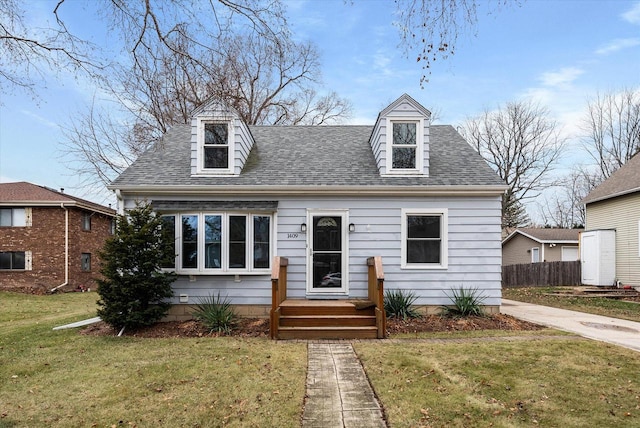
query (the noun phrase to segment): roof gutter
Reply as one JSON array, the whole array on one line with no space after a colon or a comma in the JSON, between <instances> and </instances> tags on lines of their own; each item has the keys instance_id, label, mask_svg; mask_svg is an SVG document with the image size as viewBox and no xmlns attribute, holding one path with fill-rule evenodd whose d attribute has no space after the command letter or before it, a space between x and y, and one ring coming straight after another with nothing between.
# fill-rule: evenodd
<instances>
[{"instance_id":1,"label":"roof gutter","mask_svg":"<svg viewBox=\"0 0 640 428\"><path fill-rule=\"evenodd\" d=\"M636 187L636 188L629 189L615 193L606 195L598 198L590 199L584 198L582 202L585 205L610 199L626 195L637 192L640 192L640 187Z\"/></svg>"},{"instance_id":2,"label":"roof gutter","mask_svg":"<svg viewBox=\"0 0 640 428\"><path fill-rule=\"evenodd\" d=\"M202 185L192 186L174 186L170 185L164 186L117 186L111 185L107 188L125 193L143 193L149 195L175 193L182 195L209 195L213 194L220 195L259 195L263 197L269 195L293 195L297 196L312 195L350 196L355 195L386 195L390 194L404 196L491 196L502 195L509 187L505 185L481 186L456 186L452 185L438 186L339 186L320 185L306 186L239 186L234 185L218 186Z\"/></svg>"},{"instance_id":3,"label":"roof gutter","mask_svg":"<svg viewBox=\"0 0 640 428\"><path fill-rule=\"evenodd\" d=\"M60 203L61 208L65 210L65 282L57 286L50 290L50 292L55 292L60 288L64 286L68 285L69 281L69 211L63 202Z\"/></svg>"}]
</instances>

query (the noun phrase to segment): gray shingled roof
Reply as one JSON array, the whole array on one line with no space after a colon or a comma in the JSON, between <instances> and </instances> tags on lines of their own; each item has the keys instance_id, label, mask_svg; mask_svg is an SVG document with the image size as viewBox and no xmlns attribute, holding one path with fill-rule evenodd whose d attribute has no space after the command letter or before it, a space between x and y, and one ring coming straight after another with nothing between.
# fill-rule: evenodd
<instances>
[{"instance_id":1,"label":"gray shingled roof","mask_svg":"<svg viewBox=\"0 0 640 428\"><path fill-rule=\"evenodd\" d=\"M549 228L518 228L511 233L508 237L503 240L503 244L508 241L517 234L521 234L529 237L539 242L548 242L571 241L578 243L579 235L584 229L571 229Z\"/></svg>"},{"instance_id":2,"label":"gray shingled roof","mask_svg":"<svg viewBox=\"0 0 640 428\"><path fill-rule=\"evenodd\" d=\"M640 191L640 152L631 158L621 167L616 171L606 180L590 192L582 201L583 204L586 204L619 196Z\"/></svg>"},{"instance_id":3,"label":"gray shingled roof","mask_svg":"<svg viewBox=\"0 0 640 428\"><path fill-rule=\"evenodd\" d=\"M452 186L502 186L502 182L472 147L450 125L434 125L430 127L430 164L429 177L380 177L369 142L373 126L249 126L255 142L241 176L213 177L192 177L190 164L191 130L190 125L180 125L172 128L156 146L144 153L112 183L111 188L134 186L187 186L191 185L258 186L268 185L288 186Z\"/></svg>"}]
</instances>

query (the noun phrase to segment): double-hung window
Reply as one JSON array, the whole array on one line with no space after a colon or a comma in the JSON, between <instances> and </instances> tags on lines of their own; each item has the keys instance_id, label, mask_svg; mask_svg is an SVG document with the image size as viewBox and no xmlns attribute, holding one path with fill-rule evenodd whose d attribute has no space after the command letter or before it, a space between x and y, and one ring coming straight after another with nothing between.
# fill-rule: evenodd
<instances>
[{"instance_id":1,"label":"double-hung window","mask_svg":"<svg viewBox=\"0 0 640 428\"><path fill-rule=\"evenodd\" d=\"M199 158L198 163L199 171L203 173L232 173L233 155L230 121L199 120L198 132Z\"/></svg>"},{"instance_id":2,"label":"double-hung window","mask_svg":"<svg viewBox=\"0 0 640 428\"><path fill-rule=\"evenodd\" d=\"M26 212L25 208L0 208L0 226L13 227L22 227L26 226Z\"/></svg>"},{"instance_id":3,"label":"double-hung window","mask_svg":"<svg viewBox=\"0 0 640 428\"><path fill-rule=\"evenodd\" d=\"M422 120L409 120L395 119L389 121L389 136L388 151L390 158L388 165L388 171L391 173L418 173L422 172L423 160L423 129Z\"/></svg>"},{"instance_id":4,"label":"double-hung window","mask_svg":"<svg viewBox=\"0 0 640 428\"><path fill-rule=\"evenodd\" d=\"M402 213L402 267L407 269L414 268L426 268L445 269L448 265L448 217L446 209L436 210L422 210L404 209Z\"/></svg>"},{"instance_id":5,"label":"double-hung window","mask_svg":"<svg viewBox=\"0 0 640 428\"><path fill-rule=\"evenodd\" d=\"M176 255L172 263L170 255L163 263L164 268L175 268L186 273L201 273L205 274L249 272L265 272L270 268L272 237L272 219L270 215L247 213L220 213L198 212L163 216L164 228L167 229L166 235L169 243L172 239L175 245L168 250L168 255L173 251Z\"/></svg>"}]
</instances>

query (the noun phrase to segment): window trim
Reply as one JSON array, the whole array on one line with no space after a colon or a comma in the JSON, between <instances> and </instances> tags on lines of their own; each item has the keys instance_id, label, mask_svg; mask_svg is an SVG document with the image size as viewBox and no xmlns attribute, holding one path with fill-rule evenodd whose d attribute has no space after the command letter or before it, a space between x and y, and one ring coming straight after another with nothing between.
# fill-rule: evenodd
<instances>
[{"instance_id":1,"label":"window trim","mask_svg":"<svg viewBox=\"0 0 640 428\"><path fill-rule=\"evenodd\" d=\"M1 251L0 253L5 254L11 254L11 260L12 268L6 269L0 268L0 272L4 271L15 272L22 272L31 270L31 251ZM24 268L13 268L13 261L14 254L19 254L17 253L21 253L24 260Z\"/></svg>"},{"instance_id":2,"label":"window trim","mask_svg":"<svg viewBox=\"0 0 640 428\"><path fill-rule=\"evenodd\" d=\"M83 211L82 214L81 223L81 227L82 231L88 232L92 230L92 222L91 218L93 214L87 211Z\"/></svg>"},{"instance_id":3,"label":"window trim","mask_svg":"<svg viewBox=\"0 0 640 428\"><path fill-rule=\"evenodd\" d=\"M442 208L436 209L430 208L403 208L401 211L401 269L419 269L436 270L448 269L448 231L449 227L448 216L448 208ZM440 229L441 236L440 245L440 263L407 263L407 244L408 232L407 228L408 224L407 220L410 215L441 216Z\"/></svg>"},{"instance_id":4,"label":"window trim","mask_svg":"<svg viewBox=\"0 0 640 428\"><path fill-rule=\"evenodd\" d=\"M226 119L219 119L212 117L201 117L197 119L197 134L196 138L197 144L197 151L196 155L197 167L197 173L207 175L228 175L234 173L235 159L235 143L233 135L234 129L232 120ZM227 157L228 161L227 168L205 168L204 164L205 158L204 154L205 148L205 126L208 124L223 124L227 126L227 145L220 145L220 147L226 147L228 151Z\"/></svg>"},{"instance_id":5,"label":"window trim","mask_svg":"<svg viewBox=\"0 0 640 428\"><path fill-rule=\"evenodd\" d=\"M11 224L9 225L0 226L1 227L25 227L29 226L29 215L27 207L0 207L1 210L5 210L10 211L11 220ZM16 224L16 211L22 211L22 217L20 218L24 224Z\"/></svg>"},{"instance_id":6,"label":"window trim","mask_svg":"<svg viewBox=\"0 0 640 428\"><path fill-rule=\"evenodd\" d=\"M386 144L386 168L387 174L394 175L403 175L424 174L424 119L416 117L387 117ZM416 123L416 153L415 168L393 168L393 149L395 146L393 140L393 127L394 123Z\"/></svg>"},{"instance_id":7,"label":"window trim","mask_svg":"<svg viewBox=\"0 0 640 428\"><path fill-rule=\"evenodd\" d=\"M530 251L531 253L531 263L540 263L540 248L538 247L532 247ZM537 260L534 260L534 254L537 254Z\"/></svg>"},{"instance_id":8,"label":"window trim","mask_svg":"<svg viewBox=\"0 0 640 428\"><path fill-rule=\"evenodd\" d=\"M275 242L275 213L232 211L186 211L174 213L162 213L161 216L175 216L175 268L162 268L166 271L174 271L179 274L196 275L221 275L250 274L261 275L270 274ZM221 242L221 266L217 268L205 268L205 216L221 216L222 237ZM231 216L241 216L245 217L246 230L245 267L241 268L235 268L229 267L230 238L229 234L230 220ZM197 216L198 225L197 244L197 268L182 268L183 239L182 232L182 216ZM254 217L269 217L269 244L268 267L262 268L254 268L255 237L254 232Z\"/></svg>"},{"instance_id":9,"label":"window trim","mask_svg":"<svg viewBox=\"0 0 640 428\"><path fill-rule=\"evenodd\" d=\"M83 252L82 254L81 252L81 271L84 272L90 272L92 271L91 262L91 253L87 253ZM86 257L88 269L85 269L85 258Z\"/></svg>"}]
</instances>

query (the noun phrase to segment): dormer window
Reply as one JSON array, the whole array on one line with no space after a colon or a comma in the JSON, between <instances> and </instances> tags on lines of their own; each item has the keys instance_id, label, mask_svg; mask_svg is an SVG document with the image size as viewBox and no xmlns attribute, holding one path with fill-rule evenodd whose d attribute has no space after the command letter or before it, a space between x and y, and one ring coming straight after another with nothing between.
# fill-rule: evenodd
<instances>
[{"instance_id":1,"label":"dormer window","mask_svg":"<svg viewBox=\"0 0 640 428\"><path fill-rule=\"evenodd\" d=\"M407 120L394 118L389 120L389 128L388 149L389 156L388 161L388 172L396 174L411 173L422 173L423 139L423 129L422 120Z\"/></svg>"},{"instance_id":2,"label":"dormer window","mask_svg":"<svg viewBox=\"0 0 640 428\"><path fill-rule=\"evenodd\" d=\"M200 120L198 131L198 135L199 155L198 164L200 172L217 174L220 173L229 173L232 171L233 155L230 125L229 121Z\"/></svg>"}]
</instances>

